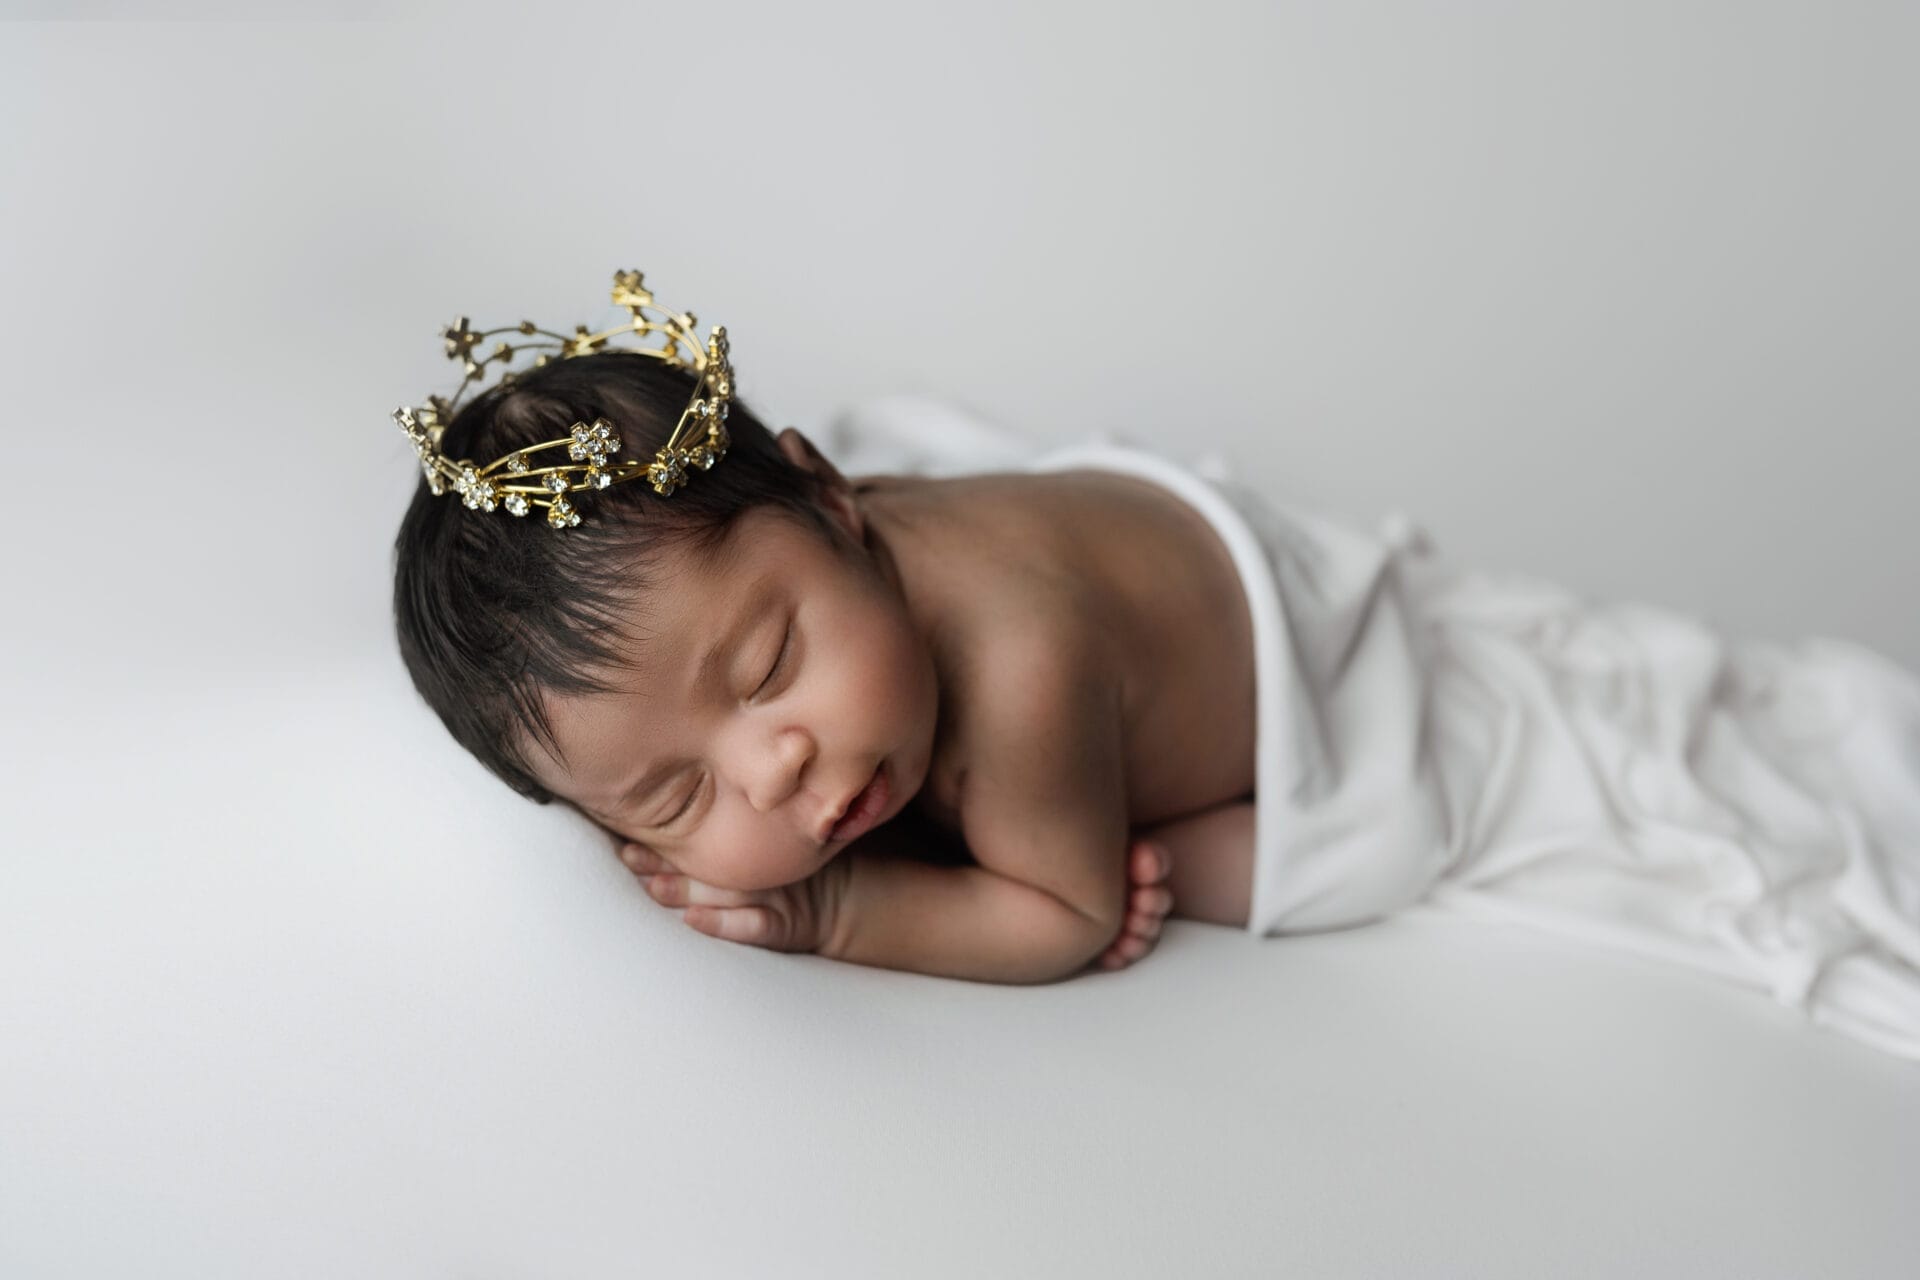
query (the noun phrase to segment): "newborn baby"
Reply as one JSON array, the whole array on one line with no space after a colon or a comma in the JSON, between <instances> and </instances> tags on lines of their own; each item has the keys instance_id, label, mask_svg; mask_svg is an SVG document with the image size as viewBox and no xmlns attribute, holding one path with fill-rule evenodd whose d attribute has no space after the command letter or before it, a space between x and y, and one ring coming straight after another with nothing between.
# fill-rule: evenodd
<instances>
[{"instance_id":1,"label":"newborn baby","mask_svg":"<svg viewBox=\"0 0 1920 1280\"><path fill-rule=\"evenodd\" d=\"M985 982L1033 983L1140 959L1169 911L1266 935L1344 928L1412 907L1519 922L1630 949L1762 987L1821 1023L1920 1061L1920 679L1870 650L1842 641L1734 642L1692 615L1645 604L1595 604L1544 581L1452 567L1403 519L1370 534L1149 451L1093 444L1036 454L1022 443L961 474L843 474L796 430L771 434L733 395L723 332L701 354L685 315L641 330L671 339L652 351L597 349L604 335L560 336L563 358L507 378L468 404L398 411L426 471L396 543L396 625L414 684L461 744L522 795L571 805L607 831L654 898L719 939ZM445 337L474 378L476 335L461 320ZM621 273L613 298L642 314L638 273ZM921 422L932 440L964 440L968 422ZM580 467L541 465L560 446Z\"/></svg>"},{"instance_id":2,"label":"newborn baby","mask_svg":"<svg viewBox=\"0 0 1920 1280\"><path fill-rule=\"evenodd\" d=\"M735 399L726 457L667 498L635 483L596 492L588 521L557 532L418 495L398 542L396 606L402 649L417 686L461 742L523 795L570 804L609 832L658 902L685 907L688 925L732 941L926 973L1017 984L1060 979L1097 962L1111 969L1144 955L1172 902L1193 917L1245 925L1252 846L1254 672L1249 622L1232 563L1202 518L1150 483L1111 474L844 477L795 429L770 433ZM683 370L615 350L554 362L475 402L447 426L448 455L493 458L604 417L629 441L664 440L695 384Z\"/></svg>"}]
</instances>

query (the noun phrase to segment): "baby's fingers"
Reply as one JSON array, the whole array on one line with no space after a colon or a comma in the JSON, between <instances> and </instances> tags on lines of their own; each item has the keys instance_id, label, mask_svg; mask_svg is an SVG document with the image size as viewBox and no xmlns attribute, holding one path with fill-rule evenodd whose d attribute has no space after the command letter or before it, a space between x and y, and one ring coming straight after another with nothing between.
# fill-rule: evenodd
<instances>
[{"instance_id":1,"label":"baby's fingers","mask_svg":"<svg viewBox=\"0 0 1920 1280\"><path fill-rule=\"evenodd\" d=\"M731 908L754 906L762 901L764 895L755 892L727 890L710 886L680 874L660 873L647 876L642 880L648 892L656 901L669 906L701 906Z\"/></svg>"},{"instance_id":2,"label":"baby's fingers","mask_svg":"<svg viewBox=\"0 0 1920 1280\"><path fill-rule=\"evenodd\" d=\"M684 914L684 922L699 931L729 941L784 952L813 950L815 944L800 936L794 916L770 906L759 905L732 908L690 907Z\"/></svg>"},{"instance_id":3,"label":"baby's fingers","mask_svg":"<svg viewBox=\"0 0 1920 1280\"><path fill-rule=\"evenodd\" d=\"M700 906L688 908L683 918L688 925L703 933L732 942L769 947L778 945L776 916L769 908L762 906L742 906L726 908Z\"/></svg>"},{"instance_id":4,"label":"baby's fingers","mask_svg":"<svg viewBox=\"0 0 1920 1280\"><path fill-rule=\"evenodd\" d=\"M624 864L636 874L645 875L662 872L672 873L678 870L660 854L637 844L629 843L621 846L619 853Z\"/></svg>"}]
</instances>

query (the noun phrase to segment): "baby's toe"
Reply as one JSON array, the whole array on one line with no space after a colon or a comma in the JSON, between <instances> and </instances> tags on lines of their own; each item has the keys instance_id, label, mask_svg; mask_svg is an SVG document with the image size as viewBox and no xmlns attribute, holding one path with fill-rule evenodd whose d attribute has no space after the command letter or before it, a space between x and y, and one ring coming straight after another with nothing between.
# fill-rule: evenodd
<instances>
[{"instance_id":1,"label":"baby's toe","mask_svg":"<svg viewBox=\"0 0 1920 1280\"><path fill-rule=\"evenodd\" d=\"M1170 895L1162 891L1150 894L1144 891L1136 891L1129 899L1126 906L1128 917L1149 921L1157 928L1170 912Z\"/></svg>"},{"instance_id":2,"label":"baby's toe","mask_svg":"<svg viewBox=\"0 0 1920 1280\"><path fill-rule=\"evenodd\" d=\"M1163 847L1153 841L1141 840L1133 846L1130 869L1130 879L1138 885L1156 884L1165 879L1170 871L1170 862Z\"/></svg>"}]
</instances>

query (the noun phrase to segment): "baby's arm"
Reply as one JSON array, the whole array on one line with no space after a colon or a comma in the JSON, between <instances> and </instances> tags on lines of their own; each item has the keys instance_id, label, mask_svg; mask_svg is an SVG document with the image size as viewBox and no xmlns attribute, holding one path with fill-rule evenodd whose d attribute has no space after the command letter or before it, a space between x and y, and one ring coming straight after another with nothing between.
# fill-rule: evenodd
<instances>
[{"instance_id":1,"label":"baby's arm","mask_svg":"<svg viewBox=\"0 0 1920 1280\"><path fill-rule=\"evenodd\" d=\"M1075 908L1042 889L985 868L937 866L915 860L874 858L856 850L848 854L850 877L837 928L820 949L821 955L860 964L982 981L1021 984L1053 981L1083 969L1107 945L1119 926L1081 915Z\"/></svg>"},{"instance_id":2,"label":"baby's arm","mask_svg":"<svg viewBox=\"0 0 1920 1280\"><path fill-rule=\"evenodd\" d=\"M1127 894L1124 926L1094 963L1096 968L1109 972L1123 969L1144 959L1156 946L1174 902L1169 880L1172 869L1171 853L1164 845L1136 832L1129 846L1125 862ZM892 820L858 838L851 847L950 865L965 865L974 861L958 834L937 825L911 807Z\"/></svg>"},{"instance_id":3,"label":"baby's arm","mask_svg":"<svg viewBox=\"0 0 1920 1280\"><path fill-rule=\"evenodd\" d=\"M720 890L691 881L658 854L630 842L619 847L620 856L654 899L664 905L686 907L685 922L698 930L726 940L788 951L820 950L844 892L849 855L928 859L947 865L965 865L969 860L963 846L957 848L936 828L903 815L860 838L817 875L798 885L752 893ZM1167 882L1172 865L1166 849L1138 838L1129 849L1127 922L1096 963L1109 972L1137 962L1153 949L1173 901Z\"/></svg>"},{"instance_id":4,"label":"baby's arm","mask_svg":"<svg viewBox=\"0 0 1920 1280\"><path fill-rule=\"evenodd\" d=\"M962 834L978 866L942 867L850 853L847 884L822 954L863 964L996 982L1031 983L1062 979L1086 967L1121 933L1128 895L1125 861L1128 843L1121 717L1116 684L1080 649L1052 637L998 651L990 691L970 718L971 764L962 783L959 805Z\"/></svg>"}]
</instances>

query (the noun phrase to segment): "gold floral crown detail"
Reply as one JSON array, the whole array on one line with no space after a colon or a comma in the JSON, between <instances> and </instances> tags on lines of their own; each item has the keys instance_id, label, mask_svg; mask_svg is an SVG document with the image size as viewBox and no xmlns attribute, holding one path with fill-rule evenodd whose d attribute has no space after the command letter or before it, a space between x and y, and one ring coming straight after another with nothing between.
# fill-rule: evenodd
<instances>
[{"instance_id":1,"label":"gold floral crown detail","mask_svg":"<svg viewBox=\"0 0 1920 1280\"><path fill-rule=\"evenodd\" d=\"M468 508L491 512L502 506L514 516L526 516L534 505L547 507L547 523L556 530L580 524L580 515L565 495L644 477L662 497L685 485L693 469L708 470L725 455L730 441L725 425L733 387L726 330L715 324L703 349L695 334L696 318L691 312L673 313L658 307L637 269L614 273L611 302L630 311L630 322L596 333L579 324L571 337L540 328L532 321L475 333L465 315L441 330L447 358L462 362L466 377L450 399L430 394L423 406L400 406L391 415L414 444L427 485L436 497L453 488ZM486 367L496 362L505 366L519 350L542 351L530 367L605 350L615 337L631 333L635 338L611 350L665 361L696 376L696 386L672 433L650 463L610 461L622 444L614 423L603 417L571 425L569 436L524 447L482 466L465 459L450 460L438 450L441 437L470 388L485 381ZM492 353L476 360L473 352L488 337L507 332L544 336L553 342L498 343ZM534 467L528 455L565 446L571 463ZM497 385L511 387L523 371L503 371ZM659 334L660 346L639 345Z\"/></svg>"}]
</instances>

